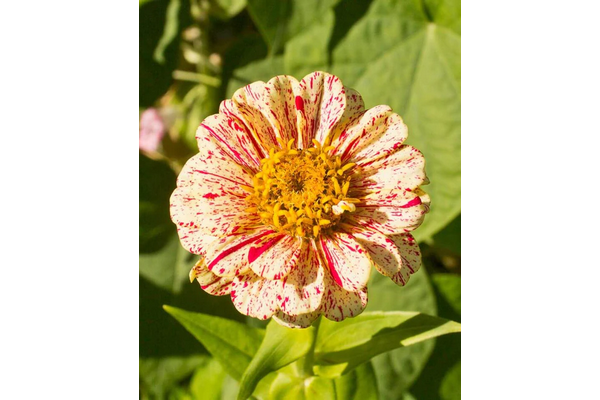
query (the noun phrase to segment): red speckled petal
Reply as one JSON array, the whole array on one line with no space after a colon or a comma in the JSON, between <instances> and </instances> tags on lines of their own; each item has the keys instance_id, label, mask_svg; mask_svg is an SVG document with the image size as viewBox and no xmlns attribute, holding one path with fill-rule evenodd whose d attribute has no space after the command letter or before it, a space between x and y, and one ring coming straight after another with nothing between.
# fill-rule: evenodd
<instances>
[{"instance_id":1,"label":"red speckled petal","mask_svg":"<svg viewBox=\"0 0 600 400\"><path fill-rule=\"evenodd\" d=\"M278 146L277 135L267 116L270 112L265 90L266 84L259 81L246 86L240 89L235 92L232 99L235 110L231 113L236 115L242 120L257 142L263 149L264 154L268 154L268 149L272 147Z\"/></svg>"},{"instance_id":2,"label":"red speckled petal","mask_svg":"<svg viewBox=\"0 0 600 400\"><path fill-rule=\"evenodd\" d=\"M390 190L394 189L402 191L413 191L421 185L428 183L427 177L425 171L425 159L420 151L411 146L403 145L399 150L386 157L383 157L371 163L363 165L353 177L350 188L351 196L359 198L368 194L383 190Z\"/></svg>"},{"instance_id":3,"label":"red speckled petal","mask_svg":"<svg viewBox=\"0 0 600 400\"><path fill-rule=\"evenodd\" d=\"M371 265L371 261L365 251L352 235L340 232L336 232L328 236L321 235L319 241L323 255L322 259L327 266L332 276L336 283L345 289L351 291L360 291L366 286L369 279Z\"/></svg>"},{"instance_id":4,"label":"red speckled petal","mask_svg":"<svg viewBox=\"0 0 600 400\"><path fill-rule=\"evenodd\" d=\"M236 309L242 314L264 320L269 318L278 311L277 297L280 293L282 284L281 281L264 279L255 274L250 269L246 274L235 276L231 293L231 298Z\"/></svg>"},{"instance_id":5,"label":"red speckled petal","mask_svg":"<svg viewBox=\"0 0 600 400\"><path fill-rule=\"evenodd\" d=\"M399 250L402 260L402 265L398 272L395 275L391 276L392 280L397 284L402 286L407 283L411 275L420 269L421 265L421 252L417 243L411 234L407 233L403 234L390 236Z\"/></svg>"},{"instance_id":6,"label":"red speckled petal","mask_svg":"<svg viewBox=\"0 0 600 400\"><path fill-rule=\"evenodd\" d=\"M415 190L415 197L411 200L404 202L374 200L372 205L368 199L356 205L356 211L348 215L346 218L355 224L368 228L372 228L386 235L404 233L409 232L417 228L423 221L425 215L429 210L430 201L429 196L419 189Z\"/></svg>"},{"instance_id":7,"label":"red speckled petal","mask_svg":"<svg viewBox=\"0 0 600 400\"><path fill-rule=\"evenodd\" d=\"M409 276L418 270L420 266L420 251L413 237L409 234L397 235L389 237L373 230L354 228L350 230L357 240L368 252L378 272L393 279L395 283L403 286L408 282Z\"/></svg>"},{"instance_id":8,"label":"red speckled petal","mask_svg":"<svg viewBox=\"0 0 600 400\"><path fill-rule=\"evenodd\" d=\"M237 119L221 114L216 114L210 116L203 120L196 133L196 137L200 150L205 146L204 140L212 138L219 147L225 153L238 164L248 167L255 173L259 170L261 157L256 148L254 142L246 128Z\"/></svg>"},{"instance_id":9,"label":"red speckled petal","mask_svg":"<svg viewBox=\"0 0 600 400\"><path fill-rule=\"evenodd\" d=\"M364 103L361 95L353 89L345 87L346 106L342 116L338 122L333 128L330 136L329 143L337 143L337 140L344 131L355 123L356 120L362 116L365 110Z\"/></svg>"},{"instance_id":10,"label":"red speckled petal","mask_svg":"<svg viewBox=\"0 0 600 400\"><path fill-rule=\"evenodd\" d=\"M324 288L323 286L324 268L320 263L315 249L309 243L305 242L302 247L299 259L285 280L282 293L280 306L281 310L289 316L295 316L316 311L320 306Z\"/></svg>"},{"instance_id":11,"label":"red speckled petal","mask_svg":"<svg viewBox=\"0 0 600 400\"><path fill-rule=\"evenodd\" d=\"M292 329L305 328L309 327L321 314L319 311L303 314L292 316L286 314L280 310L273 316L273 320L274 320L281 325Z\"/></svg>"},{"instance_id":12,"label":"red speckled petal","mask_svg":"<svg viewBox=\"0 0 600 400\"><path fill-rule=\"evenodd\" d=\"M277 136L283 144L287 144L290 140L294 139L293 148L297 147L298 137L297 127L298 121L297 122L299 112L296 107L295 96L300 90L299 83L294 77L288 76L277 76L268 81L265 87L265 101L268 112L265 116L271 124Z\"/></svg>"},{"instance_id":13,"label":"red speckled petal","mask_svg":"<svg viewBox=\"0 0 600 400\"><path fill-rule=\"evenodd\" d=\"M212 295L220 296L230 294L233 282L232 278L222 277L216 275L207 269L204 257L196 264L190 273L190 276L194 277L204 291Z\"/></svg>"},{"instance_id":14,"label":"red speckled petal","mask_svg":"<svg viewBox=\"0 0 600 400\"><path fill-rule=\"evenodd\" d=\"M251 269L258 275L266 279L277 280L284 278L297 263L300 252L300 244L297 239L286 234L275 234L262 237L251 245L248 252L248 259Z\"/></svg>"},{"instance_id":15,"label":"red speckled petal","mask_svg":"<svg viewBox=\"0 0 600 400\"><path fill-rule=\"evenodd\" d=\"M194 254L202 254L204 245L206 241L197 235L219 236L226 235L258 221L258 216L245 213L247 206L244 199L247 195L241 187L243 185L252 185L250 175L240 166L233 162L213 142L207 141L203 151L188 160L177 180L177 187L170 198L170 210L171 218L177 226L180 239L184 247Z\"/></svg>"},{"instance_id":16,"label":"red speckled petal","mask_svg":"<svg viewBox=\"0 0 600 400\"><path fill-rule=\"evenodd\" d=\"M334 153L340 156L343 162L354 162L360 165L367 163L390 154L397 150L407 138L408 134L406 126L399 115L392 112L389 106L381 105L367 110L361 117L354 120L338 138L332 145L334 146Z\"/></svg>"},{"instance_id":17,"label":"red speckled petal","mask_svg":"<svg viewBox=\"0 0 600 400\"><path fill-rule=\"evenodd\" d=\"M263 143L260 142L258 135L255 131L255 124L251 121L248 122L231 99L227 99L221 102L219 110L220 114L227 116L238 123L246 132L250 140L260 159L264 158L268 154L268 150Z\"/></svg>"},{"instance_id":18,"label":"red speckled petal","mask_svg":"<svg viewBox=\"0 0 600 400\"><path fill-rule=\"evenodd\" d=\"M329 273L325 273L324 282L325 289L321 309L326 318L335 321L341 321L349 317L353 317L359 315L363 311L367 304L368 299L366 287L359 291L348 291L337 284Z\"/></svg>"},{"instance_id":19,"label":"red speckled petal","mask_svg":"<svg viewBox=\"0 0 600 400\"><path fill-rule=\"evenodd\" d=\"M261 228L254 231L232 236L227 236L217 240L207 247L205 257L207 268L215 274L219 276L229 277L243 273L249 269L248 260L248 252L251 246L254 242L267 235L273 234L273 231L267 228Z\"/></svg>"},{"instance_id":20,"label":"red speckled petal","mask_svg":"<svg viewBox=\"0 0 600 400\"><path fill-rule=\"evenodd\" d=\"M300 112L299 124L300 132L300 140L299 147L304 148L308 148L313 146L312 139L317 139L320 143L324 143L333 128L338 122L342 116L346 107L346 100L345 89L340 81L336 76L322 72L313 72L302 79L299 84L300 89L296 97L296 107Z\"/></svg>"}]
</instances>

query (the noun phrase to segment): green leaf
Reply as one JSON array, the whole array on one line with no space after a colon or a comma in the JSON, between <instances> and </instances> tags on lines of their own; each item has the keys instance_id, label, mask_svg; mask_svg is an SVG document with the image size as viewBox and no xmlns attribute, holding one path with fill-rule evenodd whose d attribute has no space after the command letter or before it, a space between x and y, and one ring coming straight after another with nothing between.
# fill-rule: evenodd
<instances>
[{"instance_id":1,"label":"green leaf","mask_svg":"<svg viewBox=\"0 0 600 400\"><path fill-rule=\"evenodd\" d=\"M437 315L436 300L431 287L426 269L422 267L418 272L412 275L407 285L403 287L397 286L391 279L374 272L369 286L369 301L366 311L413 311L433 315ZM399 348L374 357L372 361L377 378L380 400L396 400L401 392L405 392L419 375L434 348L435 340L429 340L407 347Z\"/></svg>"},{"instance_id":2,"label":"green leaf","mask_svg":"<svg viewBox=\"0 0 600 400\"><path fill-rule=\"evenodd\" d=\"M433 245L436 250L441 249L450 251L450 254L456 255L460 256L461 252L461 215L459 214L456 218L440 231L433 236Z\"/></svg>"},{"instance_id":3,"label":"green leaf","mask_svg":"<svg viewBox=\"0 0 600 400\"><path fill-rule=\"evenodd\" d=\"M288 374L280 373L272 384L269 394L269 400L327 400L339 398L344 399L343 397L336 397L336 389L334 385L334 381L330 379L313 376L307 377L302 377L292 376Z\"/></svg>"},{"instance_id":4,"label":"green leaf","mask_svg":"<svg viewBox=\"0 0 600 400\"><path fill-rule=\"evenodd\" d=\"M431 211L420 228L414 232L419 241L428 239L455 218L460 211L460 30L456 30L457 21L460 26L460 2L430 2L433 11L423 7L422 2L383 0L374 0L365 16L359 20L333 50L331 72L339 76L344 84L357 90L363 97L368 108L379 104L388 104L404 118L409 130L408 142L421 150L426 158L426 169L431 182L425 189L432 199Z\"/></svg>"},{"instance_id":5,"label":"green leaf","mask_svg":"<svg viewBox=\"0 0 600 400\"><path fill-rule=\"evenodd\" d=\"M225 20L233 17L241 12L245 8L247 3L246 0L211 0L211 13L215 14L218 17Z\"/></svg>"},{"instance_id":6,"label":"green leaf","mask_svg":"<svg viewBox=\"0 0 600 400\"><path fill-rule=\"evenodd\" d=\"M376 355L401 347L409 346L416 343L439 336L460 331L460 324L452 321L415 312L366 312L354 318L350 318L338 323L328 321L323 321L319 330L315 353L316 370L319 375L328 376L338 376L369 360Z\"/></svg>"},{"instance_id":7,"label":"green leaf","mask_svg":"<svg viewBox=\"0 0 600 400\"><path fill-rule=\"evenodd\" d=\"M292 38L302 32L305 32L315 21L319 19L333 7L339 0L281 0L277 1L267 0L248 0L248 10L258 29L265 40L270 50L270 54L275 54ZM321 38L320 42L327 42Z\"/></svg>"},{"instance_id":8,"label":"green leaf","mask_svg":"<svg viewBox=\"0 0 600 400\"><path fill-rule=\"evenodd\" d=\"M220 362L223 367L232 377L239 379L244 373L252 358L259 348L264 332L235 321L199 313L194 313L165 305L164 309L179 322Z\"/></svg>"},{"instance_id":9,"label":"green leaf","mask_svg":"<svg viewBox=\"0 0 600 400\"><path fill-rule=\"evenodd\" d=\"M448 372L444 377L441 384L440 391L440 395L441 399L446 400L460 400L461 396L461 364L459 360Z\"/></svg>"},{"instance_id":10,"label":"green leaf","mask_svg":"<svg viewBox=\"0 0 600 400\"><path fill-rule=\"evenodd\" d=\"M304 329L290 329L282 326L272 320L267 327L265 337L252 361L246 370L240 382L240 390L237 399L246 399L251 395L259 381L269 373L277 370L297 360L307 354L313 345L315 326Z\"/></svg>"},{"instance_id":11,"label":"green leaf","mask_svg":"<svg viewBox=\"0 0 600 400\"><path fill-rule=\"evenodd\" d=\"M182 0L170 0L166 12L166 18L163 33L154 51L153 56L154 60L160 64L165 64L166 60L165 51L170 44L173 43L178 36L181 29L179 20Z\"/></svg>"},{"instance_id":12,"label":"green leaf","mask_svg":"<svg viewBox=\"0 0 600 400\"><path fill-rule=\"evenodd\" d=\"M174 294L180 293L184 285L189 283L189 272L193 263L188 252L181 246L177 235L171 235L166 245L158 252L146 254L140 254L139 259L139 263L140 275L158 287Z\"/></svg>"},{"instance_id":13,"label":"green leaf","mask_svg":"<svg viewBox=\"0 0 600 400\"><path fill-rule=\"evenodd\" d=\"M451 335L438 338L435 347L420 376L411 387L411 392L418 398L453 399L460 398L460 368L455 365L460 365L461 347L460 335ZM432 276L439 312L441 316L455 320L460 321L460 276L452 274L434 274Z\"/></svg>"},{"instance_id":14,"label":"green leaf","mask_svg":"<svg viewBox=\"0 0 600 400\"><path fill-rule=\"evenodd\" d=\"M170 167L164 162L153 160L139 153L139 199L140 203L139 210L139 242L140 252L146 253L155 251L161 249L175 231L175 226L171 221L169 214L169 201L171 194L175 188L176 175Z\"/></svg>"},{"instance_id":15,"label":"green leaf","mask_svg":"<svg viewBox=\"0 0 600 400\"><path fill-rule=\"evenodd\" d=\"M335 379L335 386L337 399L344 400L379 400L377 385L377 381L373 367L370 361L359 366L350 372Z\"/></svg>"},{"instance_id":16,"label":"green leaf","mask_svg":"<svg viewBox=\"0 0 600 400\"><path fill-rule=\"evenodd\" d=\"M154 0L140 3L139 12L139 105L143 107L149 107L167 91L172 81L172 73L176 68L178 60L180 32L190 21L189 8L185 6L184 0Z\"/></svg>"},{"instance_id":17,"label":"green leaf","mask_svg":"<svg viewBox=\"0 0 600 400\"><path fill-rule=\"evenodd\" d=\"M191 375L196 368L207 362L207 356L195 355L196 356L180 357L148 358L140 358L139 363L140 387L141 393L145 393L152 398L163 398L167 392L181 381Z\"/></svg>"},{"instance_id":18,"label":"green leaf","mask_svg":"<svg viewBox=\"0 0 600 400\"><path fill-rule=\"evenodd\" d=\"M271 78L278 75L285 74L283 60L281 56L274 57L253 62L241 68L235 70L228 84L226 96L227 98L231 98L235 91L240 88L256 81L267 81Z\"/></svg>"},{"instance_id":19,"label":"green leaf","mask_svg":"<svg viewBox=\"0 0 600 400\"><path fill-rule=\"evenodd\" d=\"M190 391L194 399L213 400L220 400L224 380L227 374L218 361L211 357L205 357L205 362L196 369L190 383Z\"/></svg>"},{"instance_id":20,"label":"green leaf","mask_svg":"<svg viewBox=\"0 0 600 400\"><path fill-rule=\"evenodd\" d=\"M438 274L433 274L431 278L435 289L438 294L438 301L443 302L440 306L440 314L455 319L460 319L461 309L461 279L460 275L445 273L436 273Z\"/></svg>"}]
</instances>

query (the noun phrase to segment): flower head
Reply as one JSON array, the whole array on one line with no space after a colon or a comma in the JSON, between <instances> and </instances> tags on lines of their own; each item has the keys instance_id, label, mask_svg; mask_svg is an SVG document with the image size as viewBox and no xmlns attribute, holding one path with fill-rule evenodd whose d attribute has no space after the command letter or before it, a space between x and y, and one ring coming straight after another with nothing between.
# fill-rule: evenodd
<instances>
[{"instance_id":1,"label":"flower head","mask_svg":"<svg viewBox=\"0 0 600 400\"><path fill-rule=\"evenodd\" d=\"M266 82L256 82L238 90L231 100L222 101L219 114L205 118L196 133L200 152L188 161L179 176L171 201L171 216L176 225L182 245L191 252L202 256L189 274L207 292L214 295L230 294L235 307L243 314L262 319L272 318L289 327L307 327L320 315L338 321L360 314L367 304L367 285L372 265L399 285L404 285L421 264L419 248L410 232L419 226L429 209L429 197L419 188L428 182L424 170L424 158L416 148L402 144L407 137L407 129L400 117L385 105L365 110L361 96L356 91L344 87L336 76L315 71L299 82L291 76L277 76Z\"/></svg>"}]
</instances>

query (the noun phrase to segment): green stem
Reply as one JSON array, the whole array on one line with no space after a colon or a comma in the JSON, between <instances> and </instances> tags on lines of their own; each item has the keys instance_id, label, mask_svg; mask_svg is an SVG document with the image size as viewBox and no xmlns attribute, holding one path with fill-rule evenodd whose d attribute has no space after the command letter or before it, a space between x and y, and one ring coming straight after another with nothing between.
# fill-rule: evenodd
<instances>
[{"instance_id":1,"label":"green stem","mask_svg":"<svg viewBox=\"0 0 600 400\"><path fill-rule=\"evenodd\" d=\"M298 360L296 366L298 375L305 378L309 377L314 376L313 368L314 362L314 353L316 345L317 337L318 332L321 320L321 315L313 324L313 341L310 349L308 353L302 358Z\"/></svg>"},{"instance_id":2,"label":"green stem","mask_svg":"<svg viewBox=\"0 0 600 400\"><path fill-rule=\"evenodd\" d=\"M215 77L203 74L192 72L179 70L175 70L173 73L173 77L175 80L186 81L197 83L202 83L209 86L216 87L220 87L221 81L220 79Z\"/></svg>"}]
</instances>

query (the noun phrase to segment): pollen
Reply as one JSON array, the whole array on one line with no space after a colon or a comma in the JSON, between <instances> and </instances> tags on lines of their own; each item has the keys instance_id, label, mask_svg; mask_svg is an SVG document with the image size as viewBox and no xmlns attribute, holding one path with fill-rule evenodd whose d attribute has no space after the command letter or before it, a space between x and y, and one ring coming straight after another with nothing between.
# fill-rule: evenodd
<instances>
[{"instance_id":1,"label":"pollen","mask_svg":"<svg viewBox=\"0 0 600 400\"><path fill-rule=\"evenodd\" d=\"M277 231L301 238L315 238L334 227L343 217L344 212L354 212L357 200L347 196L355 165L352 163L342 164L339 156L330 155L331 147L323 147L315 139L313 148L301 149L292 149L293 140L280 148L271 148L268 156L261 161L261 169L253 178L253 186L247 198L248 211L259 215L263 223Z\"/></svg>"}]
</instances>

